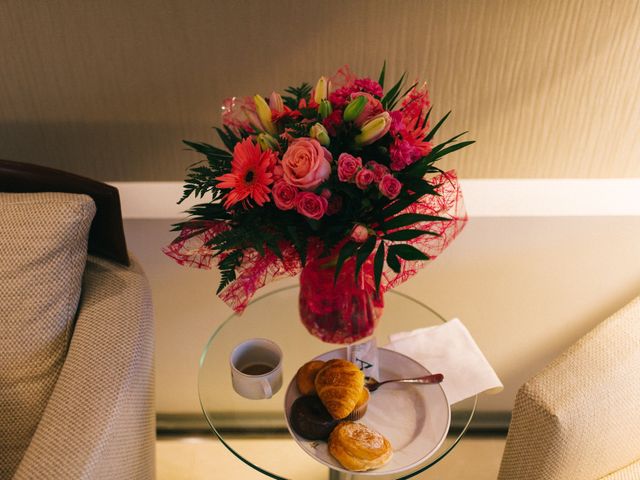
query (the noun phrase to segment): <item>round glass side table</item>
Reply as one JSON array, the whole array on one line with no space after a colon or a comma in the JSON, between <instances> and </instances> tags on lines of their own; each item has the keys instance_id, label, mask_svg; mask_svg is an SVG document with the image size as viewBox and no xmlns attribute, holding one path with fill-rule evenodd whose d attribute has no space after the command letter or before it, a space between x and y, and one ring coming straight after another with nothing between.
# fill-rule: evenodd
<instances>
[{"instance_id":1,"label":"round glass side table","mask_svg":"<svg viewBox=\"0 0 640 480\"><path fill-rule=\"evenodd\" d=\"M298 286L290 286L271 292L252 301L241 316L234 314L224 321L211 336L201 356L198 383L199 398L203 412L212 430L229 451L244 463L270 478L288 480L302 480L300 472L318 470L318 462L307 454L292 440L283 445L280 458L257 458L254 450L248 450L238 433L257 434L268 437L287 432L284 408L284 397L288 386L300 366L315 356L344 346L324 343L309 334L298 318ZM245 340L254 337L268 338L278 344L283 352L283 387L269 400L251 400L243 398L232 389L229 363L229 356L234 347ZM388 341L389 334L435 325L446 320L426 305L400 292L392 291L385 294L385 310L375 333L378 346L383 347ZM467 430L476 408L477 395L451 406L452 420L446 440L424 463L398 475L368 477L381 480L411 478L435 465L454 449ZM365 478L358 474L349 475L327 468L329 478ZM282 458L296 458L295 462L281 462Z\"/></svg>"}]
</instances>

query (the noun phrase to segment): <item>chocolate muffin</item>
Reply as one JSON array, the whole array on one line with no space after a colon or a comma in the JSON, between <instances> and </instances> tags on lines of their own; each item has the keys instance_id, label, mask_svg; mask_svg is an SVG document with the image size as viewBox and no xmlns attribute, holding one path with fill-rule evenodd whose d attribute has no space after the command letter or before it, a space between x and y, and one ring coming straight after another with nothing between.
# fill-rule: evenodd
<instances>
[{"instance_id":1,"label":"chocolate muffin","mask_svg":"<svg viewBox=\"0 0 640 480\"><path fill-rule=\"evenodd\" d=\"M296 433L308 440L327 440L331 432L339 422L332 417L317 396L302 396L295 400L291 408L290 416L290 420L292 427Z\"/></svg>"}]
</instances>

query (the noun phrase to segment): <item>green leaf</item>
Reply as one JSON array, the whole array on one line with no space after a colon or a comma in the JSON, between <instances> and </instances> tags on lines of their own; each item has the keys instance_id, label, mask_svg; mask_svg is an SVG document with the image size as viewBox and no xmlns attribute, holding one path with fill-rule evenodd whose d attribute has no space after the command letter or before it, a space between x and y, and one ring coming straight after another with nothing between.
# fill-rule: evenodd
<instances>
[{"instance_id":1,"label":"green leaf","mask_svg":"<svg viewBox=\"0 0 640 480\"><path fill-rule=\"evenodd\" d=\"M234 250L227 255L223 260L219 262L218 267L221 275L221 279L216 294L218 294L232 282L236 279L235 269L240 265L243 255L241 250Z\"/></svg>"},{"instance_id":2,"label":"green leaf","mask_svg":"<svg viewBox=\"0 0 640 480\"><path fill-rule=\"evenodd\" d=\"M449 111L445 116L441 118L439 122L435 125L427 135L424 140L428 142L429 141L433 138L435 134L446 120L451 113L451 111Z\"/></svg>"},{"instance_id":3,"label":"green leaf","mask_svg":"<svg viewBox=\"0 0 640 480\"><path fill-rule=\"evenodd\" d=\"M194 150L205 155L209 157L215 157L232 158L232 156L229 152L205 143L201 143L193 142L186 140L182 142Z\"/></svg>"},{"instance_id":4,"label":"green leaf","mask_svg":"<svg viewBox=\"0 0 640 480\"><path fill-rule=\"evenodd\" d=\"M384 236L384 240L395 241L405 241L417 238L423 235L440 236L438 233L425 230L420 230L408 229L406 230L399 230L388 234Z\"/></svg>"},{"instance_id":5,"label":"green leaf","mask_svg":"<svg viewBox=\"0 0 640 480\"><path fill-rule=\"evenodd\" d=\"M400 273L401 269L401 266L399 261L396 255L392 252L392 248L388 249L387 257L386 262L387 260L387 265L396 273Z\"/></svg>"},{"instance_id":6,"label":"green leaf","mask_svg":"<svg viewBox=\"0 0 640 480\"><path fill-rule=\"evenodd\" d=\"M429 260L428 256L416 248L410 245L404 244L397 244L399 245L394 245L389 248L389 254L393 254L406 260Z\"/></svg>"},{"instance_id":7,"label":"green leaf","mask_svg":"<svg viewBox=\"0 0 640 480\"><path fill-rule=\"evenodd\" d=\"M358 275L363 264L369 256L375 247L377 238L375 236L371 236L359 247L356 257L356 265L355 274L357 280Z\"/></svg>"},{"instance_id":8,"label":"green leaf","mask_svg":"<svg viewBox=\"0 0 640 480\"><path fill-rule=\"evenodd\" d=\"M173 244L182 242L186 240L197 236L201 234L206 232L209 228L201 228L199 229L195 229L189 232L189 234L183 235L182 234L175 238L171 243ZM179 231L182 229L176 229L175 227L171 230L174 231Z\"/></svg>"},{"instance_id":9,"label":"green leaf","mask_svg":"<svg viewBox=\"0 0 640 480\"><path fill-rule=\"evenodd\" d=\"M289 239L292 243L299 255L302 265L304 266L306 262L306 239L300 236L295 226L287 225L285 231Z\"/></svg>"},{"instance_id":10,"label":"green leaf","mask_svg":"<svg viewBox=\"0 0 640 480\"><path fill-rule=\"evenodd\" d=\"M429 171L429 167L440 158L460 148L463 148L471 143L462 142L451 146L457 148L444 148L449 144L468 132L462 132L449 139L448 140L437 145L432 149L430 153L405 169L401 172L403 176L419 177L422 178Z\"/></svg>"},{"instance_id":11,"label":"green leaf","mask_svg":"<svg viewBox=\"0 0 640 480\"><path fill-rule=\"evenodd\" d=\"M427 112L425 118L421 127L424 128L425 128L427 124L432 110L432 105Z\"/></svg>"},{"instance_id":12,"label":"green leaf","mask_svg":"<svg viewBox=\"0 0 640 480\"><path fill-rule=\"evenodd\" d=\"M386 71L386 59L383 64L383 66L379 76L378 82L382 88L384 88L384 84Z\"/></svg>"},{"instance_id":13,"label":"green leaf","mask_svg":"<svg viewBox=\"0 0 640 480\"><path fill-rule=\"evenodd\" d=\"M180 204L190 196L194 191L196 187L195 185L187 184L189 185L185 185L184 189L183 194L179 200L178 199L177 204Z\"/></svg>"},{"instance_id":14,"label":"green leaf","mask_svg":"<svg viewBox=\"0 0 640 480\"><path fill-rule=\"evenodd\" d=\"M427 221L448 221L452 220L449 218L437 216L412 213L407 213L396 216L385 222L379 227L386 231L411 225L415 223Z\"/></svg>"},{"instance_id":15,"label":"green leaf","mask_svg":"<svg viewBox=\"0 0 640 480\"><path fill-rule=\"evenodd\" d=\"M405 175L410 177L422 179L429 170L431 166L437 159L435 155L430 154L424 157L413 164L402 172L403 176Z\"/></svg>"},{"instance_id":16,"label":"green leaf","mask_svg":"<svg viewBox=\"0 0 640 480\"><path fill-rule=\"evenodd\" d=\"M254 242L254 247L258 252L261 257L265 255L265 252L263 243L259 238L258 241Z\"/></svg>"},{"instance_id":17,"label":"green leaf","mask_svg":"<svg viewBox=\"0 0 640 480\"><path fill-rule=\"evenodd\" d=\"M446 145L451 143L467 133L469 132L467 131L465 131L458 134L444 142L442 142L439 146L438 144L438 149L445 146Z\"/></svg>"},{"instance_id":18,"label":"green leaf","mask_svg":"<svg viewBox=\"0 0 640 480\"><path fill-rule=\"evenodd\" d=\"M403 83L406 73L403 74L400 79L386 94L381 101L382 105L385 110L390 110L395 102Z\"/></svg>"},{"instance_id":19,"label":"green leaf","mask_svg":"<svg viewBox=\"0 0 640 480\"><path fill-rule=\"evenodd\" d=\"M299 87L288 87L284 91L292 96L283 96L283 100L286 106L294 110L297 108L300 100L308 98L312 89L311 85L304 83Z\"/></svg>"},{"instance_id":20,"label":"green leaf","mask_svg":"<svg viewBox=\"0 0 640 480\"><path fill-rule=\"evenodd\" d=\"M308 224L312 231L317 232L320 230L320 221L307 217L305 217L305 220L307 224Z\"/></svg>"},{"instance_id":21,"label":"green leaf","mask_svg":"<svg viewBox=\"0 0 640 480\"><path fill-rule=\"evenodd\" d=\"M279 259L283 259L283 255L278 245L277 239L273 236L269 235L265 235L265 242L267 246Z\"/></svg>"},{"instance_id":22,"label":"green leaf","mask_svg":"<svg viewBox=\"0 0 640 480\"><path fill-rule=\"evenodd\" d=\"M225 146L229 151L233 151L235 145L240 139L227 127L223 130L217 127L215 127L216 132Z\"/></svg>"},{"instance_id":23,"label":"green leaf","mask_svg":"<svg viewBox=\"0 0 640 480\"><path fill-rule=\"evenodd\" d=\"M190 220L183 221L173 224L171 231L182 231L186 227L193 230L200 230L204 231L209 230L210 226L208 222L194 219L188 219ZM179 241L179 239L175 239L174 241Z\"/></svg>"},{"instance_id":24,"label":"green leaf","mask_svg":"<svg viewBox=\"0 0 640 480\"><path fill-rule=\"evenodd\" d=\"M237 225L233 228L219 233L213 236L210 240L205 243L206 246L211 246L221 253L228 251L239 249L244 249L248 247L246 240L247 238L247 232L248 228ZM262 243L258 244L262 249Z\"/></svg>"},{"instance_id":25,"label":"green leaf","mask_svg":"<svg viewBox=\"0 0 640 480\"><path fill-rule=\"evenodd\" d=\"M446 148L442 148L446 142L433 149L429 154L413 164L402 172L403 175L422 178L427 173L431 172L432 164L436 162L440 158L472 144L476 141L465 141L450 146Z\"/></svg>"},{"instance_id":26,"label":"green leaf","mask_svg":"<svg viewBox=\"0 0 640 480\"><path fill-rule=\"evenodd\" d=\"M418 82L416 82L413 84L408 88L405 91L401 96L402 97L404 97L412 90L418 85Z\"/></svg>"},{"instance_id":27,"label":"green leaf","mask_svg":"<svg viewBox=\"0 0 640 480\"><path fill-rule=\"evenodd\" d=\"M439 144L432 148L431 152L426 156L430 158L430 160L434 160L438 156L437 154L441 151L449 144L468 132L466 131L456 135L448 140Z\"/></svg>"},{"instance_id":28,"label":"green leaf","mask_svg":"<svg viewBox=\"0 0 640 480\"><path fill-rule=\"evenodd\" d=\"M415 193L419 198L427 194L436 195L436 189L434 185L429 181L422 178L411 178L404 181L405 187Z\"/></svg>"},{"instance_id":29,"label":"green leaf","mask_svg":"<svg viewBox=\"0 0 640 480\"><path fill-rule=\"evenodd\" d=\"M359 245L353 242L347 242L342 248L339 253L335 269L334 279L334 283L336 282L342 267L347 258L353 255L353 254Z\"/></svg>"},{"instance_id":30,"label":"green leaf","mask_svg":"<svg viewBox=\"0 0 640 480\"><path fill-rule=\"evenodd\" d=\"M376 291L378 291L380 286L382 272L384 264L385 252L385 248L384 243L385 242L381 241L376 253L374 260L374 280L376 288Z\"/></svg>"},{"instance_id":31,"label":"green leaf","mask_svg":"<svg viewBox=\"0 0 640 480\"><path fill-rule=\"evenodd\" d=\"M437 152L436 157L437 158L439 158L449 154L453 152L466 147L476 142L474 141L465 141L450 146L450 147L445 148Z\"/></svg>"},{"instance_id":32,"label":"green leaf","mask_svg":"<svg viewBox=\"0 0 640 480\"><path fill-rule=\"evenodd\" d=\"M427 173L432 173L437 174L446 175L446 172L437 167L433 165L430 165L427 171Z\"/></svg>"},{"instance_id":33,"label":"green leaf","mask_svg":"<svg viewBox=\"0 0 640 480\"><path fill-rule=\"evenodd\" d=\"M410 205L414 203L416 199L414 195L407 196L409 197L396 200L396 201L390 204L381 211L381 218L383 219L391 217L405 209Z\"/></svg>"},{"instance_id":34,"label":"green leaf","mask_svg":"<svg viewBox=\"0 0 640 480\"><path fill-rule=\"evenodd\" d=\"M198 220L228 220L231 218L229 214L220 203L205 203L203 204L198 204L191 207L186 213Z\"/></svg>"},{"instance_id":35,"label":"green leaf","mask_svg":"<svg viewBox=\"0 0 640 480\"><path fill-rule=\"evenodd\" d=\"M430 163L433 163L438 157L438 153L445 147L459 138L463 135L470 132L466 131L453 136L448 140L439 144L432 148L430 153L423 157L417 162L405 169L404 172L413 172L417 169L415 168L420 166L420 162L425 160Z\"/></svg>"},{"instance_id":36,"label":"green leaf","mask_svg":"<svg viewBox=\"0 0 640 480\"><path fill-rule=\"evenodd\" d=\"M381 212L381 216L382 220L393 216L405 209L426 194L436 194L435 189L431 184L421 179L417 179L421 182L427 183L429 187L423 186L413 179L405 181L405 185L414 191L414 193L402 198L398 199L392 203L385 206Z\"/></svg>"}]
</instances>

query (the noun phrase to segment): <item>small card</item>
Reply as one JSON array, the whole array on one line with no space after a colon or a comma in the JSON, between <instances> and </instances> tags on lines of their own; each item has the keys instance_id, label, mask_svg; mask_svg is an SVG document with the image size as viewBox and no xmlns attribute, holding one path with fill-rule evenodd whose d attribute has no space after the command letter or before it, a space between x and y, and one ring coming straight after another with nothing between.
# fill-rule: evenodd
<instances>
[{"instance_id":1,"label":"small card","mask_svg":"<svg viewBox=\"0 0 640 480\"><path fill-rule=\"evenodd\" d=\"M366 377L372 377L379 380L379 360L377 344L375 337L368 341L348 346L347 351L348 360L355 364L362 370Z\"/></svg>"}]
</instances>

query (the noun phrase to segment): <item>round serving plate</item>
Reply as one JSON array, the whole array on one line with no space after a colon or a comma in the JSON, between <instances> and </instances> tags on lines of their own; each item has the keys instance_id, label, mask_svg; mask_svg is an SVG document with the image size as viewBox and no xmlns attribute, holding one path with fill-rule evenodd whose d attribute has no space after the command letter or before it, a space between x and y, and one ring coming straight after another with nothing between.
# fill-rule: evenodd
<instances>
[{"instance_id":1,"label":"round serving plate","mask_svg":"<svg viewBox=\"0 0 640 480\"><path fill-rule=\"evenodd\" d=\"M393 456L387 464L377 469L365 472L358 472L358 475L387 475L402 472L420 464L437 451L445 439L450 426L451 412L445 393L440 384L421 385L400 383L392 383L383 386L371 394L366 413L359 421L385 436L393 447ZM293 438L304 451L321 463L335 470L351 473L339 464L329 452L327 443L323 441L311 441L299 436L292 428L289 420L292 403L301 395L296 387L295 376L288 386L285 397L285 409L287 426ZM404 355L384 348L379 348L379 382L389 379L417 377L432 373L416 361ZM336 358L346 358L346 347L325 353L313 359L325 361Z\"/></svg>"}]
</instances>

